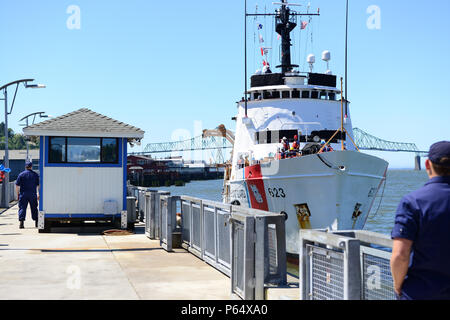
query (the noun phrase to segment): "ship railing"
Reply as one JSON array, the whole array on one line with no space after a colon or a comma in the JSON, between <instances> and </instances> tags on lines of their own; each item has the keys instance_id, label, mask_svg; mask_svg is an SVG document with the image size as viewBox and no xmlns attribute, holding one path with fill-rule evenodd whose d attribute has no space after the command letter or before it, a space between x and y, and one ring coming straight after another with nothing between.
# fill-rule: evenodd
<instances>
[{"instance_id":1,"label":"ship railing","mask_svg":"<svg viewBox=\"0 0 450 320\"><path fill-rule=\"evenodd\" d=\"M155 191L147 191L145 195L145 215L146 229L145 234L152 239L159 239L161 247L170 252L177 247L181 247L198 257L230 278L232 294L244 300L264 300L266 287L286 284L287 273L286 268L285 215L276 214L185 196L178 197L172 196ZM176 213L180 213L179 221Z\"/></svg>"},{"instance_id":2,"label":"ship railing","mask_svg":"<svg viewBox=\"0 0 450 320\"><path fill-rule=\"evenodd\" d=\"M392 240L387 235L366 231L340 231L330 232L318 230L300 230L300 257L299 261L300 289L300 300L395 300L392 275L390 268L390 260L392 248Z\"/></svg>"}]
</instances>

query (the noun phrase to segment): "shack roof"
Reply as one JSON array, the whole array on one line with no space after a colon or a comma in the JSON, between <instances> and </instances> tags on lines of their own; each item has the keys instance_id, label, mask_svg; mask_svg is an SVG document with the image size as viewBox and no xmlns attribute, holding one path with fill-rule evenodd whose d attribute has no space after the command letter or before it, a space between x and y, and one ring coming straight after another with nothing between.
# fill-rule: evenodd
<instances>
[{"instance_id":1,"label":"shack roof","mask_svg":"<svg viewBox=\"0 0 450 320\"><path fill-rule=\"evenodd\" d=\"M138 128L100 114L86 108L83 108L76 111L48 120L24 128L23 131L26 136L62 136L85 137L104 137L127 138L142 139L145 132Z\"/></svg>"}]
</instances>

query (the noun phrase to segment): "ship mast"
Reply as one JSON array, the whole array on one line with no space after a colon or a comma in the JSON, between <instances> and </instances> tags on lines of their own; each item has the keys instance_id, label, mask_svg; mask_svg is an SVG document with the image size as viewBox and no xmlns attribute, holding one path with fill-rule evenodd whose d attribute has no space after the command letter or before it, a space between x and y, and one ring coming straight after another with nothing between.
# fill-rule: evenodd
<instances>
[{"instance_id":1,"label":"ship mast","mask_svg":"<svg viewBox=\"0 0 450 320\"><path fill-rule=\"evenodd\" d=\"M296 28L297 24L297 16L319 16L319 13L314 14L308 13L298 13L291 10L289 6L296 6L296 4L291 4L287 3L287 0L281 0L281 3L273 3L278 4L282 7L273 14L268 13L260 14L247 14L246 12L246 17L251 16L274 16L276 21L276 31L281 37L281 65L277 66L277 68L281 68L283 74L292 71L293 68L298 67L298 65L293 65L291 62L291 38L290 33Z\"/></svg>"},{"instance_id":2,"label":"ship mast","mask_svg":"<svg viewBox=\"0 0 450 320\"><path fill-rule=\"evenodd\" d=\"M286 73L292 71L293 67L298 67L298 65L291 65L291 40L290 33L296 28L297 24L296 20L296 15L291 15L291 11L287 4L286 0L282 0L281 8L276 16L276 31L281 37L281 65L276 67L282 69L282 73Z\"/></svg>"}]
</instances>

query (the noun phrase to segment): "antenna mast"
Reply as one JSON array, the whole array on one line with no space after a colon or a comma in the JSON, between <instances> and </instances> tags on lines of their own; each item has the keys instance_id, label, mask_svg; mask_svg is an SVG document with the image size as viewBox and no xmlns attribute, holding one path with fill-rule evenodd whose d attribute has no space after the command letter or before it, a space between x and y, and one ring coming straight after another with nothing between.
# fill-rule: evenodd
<instances>
[{"instance_id":1,"label":"antenna mast","mask_svg":"<svg viewBox=\"0 0 450 320\"><path fill-rule=\"evenodd\" d=\"M305 13L297 13L289 8L289 6L296 6L296 4L291 4L287 3L287 0L281 0L281 3L273 3L281 5L281 9L277 10L275 14L266 14L268 13L260 14L246 14L246 16L274 16L276 20L276 32L280 35L282 40L281 49L281 65L277 66L277 68L281 68L283 73L290 72L294 68L299 66L291 64L291 40L290 33L294 30L297 25L297 16L319 16L320 13L315 14Z\"/></svg>"},{"instance_id":2,"label":"antenna mast","mask_svg":"<svg viewBox=\"0 0 450 320\"><path fill-rule=\"evenodd\" d=\"M244 40L245 52L244 56L245 60L245 89L244 93L245 107L245 117L247 117L247 103L248 99L247 92L247 0L245 0L245 16L244 14L245 21L244 25L245 33Z\"/></svg>"},{"instance_id":3,"label":"antenna mast","mask_svg":"<svg viewBox=\"0 0 450 320\"><path fill-rule=\"evenodd\" d=\"M282 73L290 72L294 67L298 67L298 65L291 65L291 40L290 33L294 30L297 25L297 20L295 15L291 16L289 6L288 8L286 0L282 0L281 9L277 12L279 13L276 17L276 32L280 35L282 40L281 49L281 65L276 67L282 69Z\"/></svg>"}]
</instances>

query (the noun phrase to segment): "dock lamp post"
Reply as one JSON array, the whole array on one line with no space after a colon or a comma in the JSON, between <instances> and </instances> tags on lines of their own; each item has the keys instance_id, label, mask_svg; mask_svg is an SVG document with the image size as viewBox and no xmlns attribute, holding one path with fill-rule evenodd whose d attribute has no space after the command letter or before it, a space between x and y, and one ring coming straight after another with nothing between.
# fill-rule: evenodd
<instances>
[{"instance_id":1,"label":"dock lamp post","mask_svg":"<svg viewBox=\"0 0 450 320\"><path fill-rule=\"evenodd\" d=\"M27 127L29 126L29 118L33 117L31 124L32 125L34 124L37 116L39 116L39 118L49 118L50 116L45 114L45 112L36 112L28 115L19 120L19 122L20 122L25 120L25 124L22 124L22 126ZM26 137L25 140L27 150L26 159L26 160L30 160L29 155L29 150L28 137Z\"/></svg>"},{"instance_id":2,"label":"dock lamp post","mask_svg":"<svg viewBox=\"0 0 450 320\"><path fill-rule=\"evenodd\" d=\"M25 88L44 88L47 86L40 84L31 84L35 79L20 79L22 80L17 80L0 87L0 91L3 92L3 98L0 100L4 100L5 110L5 122L4 126L5 144L5 151L4 162L3 164L5 168L9 168L9 163L8 140L9 137L8 132L8 115L12 113L15 101L19 86L22 82ZM5 177L2 183L2 188L1 192L2 196L0 206L4 208L9 208L9 192L8 188L9 182L9 173L5 172ZM8 87L16 85L14 95L12 103L9 109L8 104Z\"/></svg>"}]
</instances>

